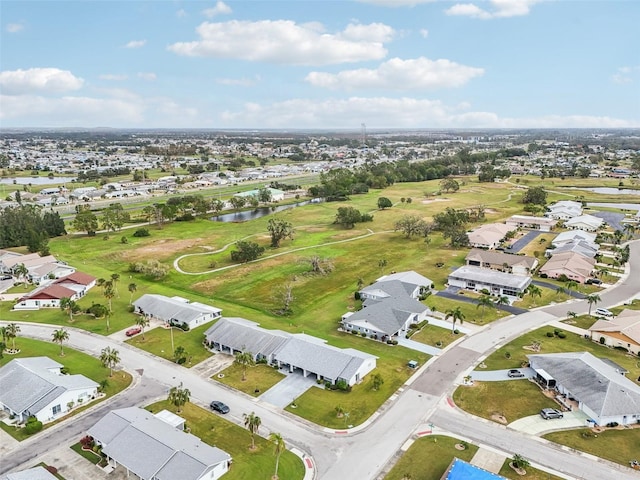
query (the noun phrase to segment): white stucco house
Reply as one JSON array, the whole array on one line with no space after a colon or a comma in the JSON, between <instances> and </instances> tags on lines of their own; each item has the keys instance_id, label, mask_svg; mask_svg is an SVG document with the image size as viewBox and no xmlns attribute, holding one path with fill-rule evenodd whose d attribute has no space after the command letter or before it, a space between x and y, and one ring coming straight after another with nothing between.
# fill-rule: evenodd
<instances>
[{"instance_id":1,"label":"white stucco house","mask_svg":"<svg viewBox=\"0 0 640 480\"><path fill-rule=\"evenodd\" d=\"M519 215L513 215L505 221L506 225L516 228L524 228L543 231L544 232L549 232L554 228L557 222L550 218Z\"/></svg>"},{"instance_id":2,"label":"white stucco house","mask_svg":"<svg viewBox=\"0 0 640 480\"><path fill-rule=\"evenodd\" d=\"M50 284L43 286L20 298L14 306L14 310L37 310L41 308L59 308L61 299L66 297L72 300L76 300L80 297L77 292L63 286L54 284Z\"/></svg>"},{"instance_id":3,"label":"white stucco house","mask_svg":"<svg viewBox=\"0 0 640 480\"><path fill-rule=\"evenodd\" d=\"M556 220L567 220L582 215L583 208L581 202L563 200L550 205L547 208L546 217Z\"/></svg>"},{"instance_id":4,"label":"white stucco house","mask_svg":"<svg viewBox=\"0 0 640 480\"><path fill-rule=\"evenodd\" d=\"M597 425L605 426L613 422L622 425L636 424L640 419L640 387L624 376L624 371L612 362L598 358L587 352L567 352L561 353L528 355L531 367L536 373L536 380L548 387L553 388L561 395L574 399L578 402L579 409L586 413Z\"/></svg>"},{"instance_id":5,"label":"white stucco house","mask_svg":"<svg viewBox=\"0 0 640 480\"><path fill-rule=\"evenodd\" d=\"M598 217L593 216L588 214L586 215L581 215L570 219L565 222L565 227L575 230L580 230L590 232L595 232L603 226L604 220Z\"/></svg>"},{"instance_id":6,"label":"white stucco house","mask_svg":"<svg viewBox=\"0 0 640 480\"><path fill-rule=\"evenodd\" d=\"M128 475L133 474L141 480L217 480L227 472L232 462L232 458L227 452L203 442L197 437L182 430L180 422L177 427L172 420L174 416L170 416L169 421L162 415L155 415L148 411L137 407L130 407L111 411L88 430L87 434L93 438L97 445L102 446L102 452L113 467L120 465L126 469Z\"/></svg>"},{"instance_id":7,"label":"white stucco house","mask_svg":"<svg viewBox=\"0 0 640 480\"><path fill-rule=\"evenodd\" d=\"M68 413L72 407L82 403L86 404L97 397L99 384L82 375L66 375L61 372L63 365L47 357L30 357L12 360L0 368L0 408L8 413L16 416L19 424L26 421L30 416L34 416L43 423L53 421Z\"/></svg>"},{"instance_id":8,"label":"white stucco house","mask_svg":"<svg viewBox=\"0 0 640 480\"><path fill-rule=\"evenodd\" d=\"M501 223L492 223L483 225L467 233L470 245L475 248L494 249L499 246L503 238L510 232L516 230L514 226Z\"/></svg>"},{"instance_id":9,"label":"white stucco house","mask_svg":"<svg viewBox=\"0 0 640 480\"><path fill-rule=\"evenodd\" d=\"M517 275L475 266L465 265L457 269L448 276L448 286L477 291L487 289L491 295L501 296L505 296L513 298L518 297L523 294L531 282L531 277L523 275Z\"/></svg>"},{"instance_id":10,"label":"white stucco house","mask_svg":"<svg viewBox=\"0 0 640 480\"><path fill-rule=\"evenodd\" d=\"M156 294L145 294L135 301L133 303L135 313L149 317L156 318L165 322L166 324L178 326L185 325L191 329L220 318L222 310L218 308L197 302L190 302L189 300L179 297L168 297Z\"/></svg>"}]
</instances>

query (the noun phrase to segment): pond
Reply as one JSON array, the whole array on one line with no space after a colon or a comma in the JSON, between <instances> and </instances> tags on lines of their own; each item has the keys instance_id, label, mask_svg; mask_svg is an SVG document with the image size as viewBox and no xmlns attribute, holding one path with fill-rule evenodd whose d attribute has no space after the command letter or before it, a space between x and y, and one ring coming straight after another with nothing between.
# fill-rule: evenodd
<instances>
[{"instance_id":1,"label":"pond","mask_svg":"<svg viewBox=\"0 0 640 480\"><path fill-rule=\"evenodd\" d=\"M628 189L619 188L611 187L599 187L583 188L571 187L571 189L576 189L588 191L599 194L608 195L640 195L640 190Z\"/></svg>"},{"instance_id":2,"label":"pond","mask_svg":"<svg viewBox=\"0 0 640 480\"><path fill-rule=\"evenodd\" d=\"M0 179L0 184L11 184L26 185L30 184L35 185L41 185L60 184L69 183L75 180L74 178L70 177L56 177L50 178L46 176L39 176L35 177L18 177L4 178Z\"/></svg>"},{"instance_id":3,"label":"pond","mask_svg":"<svg viewBox=\"0 0 640 480\"><path fill-rule=\"evenodd\" d=\"M314 199L298 202L291 204L272 207L264 206L266 207L258 207L254 209L240 212L219 215L211 218L212 221L231 223L243 222L259 218L282 211L310 204L323 202L325 200L321 198L314 198Z\"/></svg>"}]
</instances>

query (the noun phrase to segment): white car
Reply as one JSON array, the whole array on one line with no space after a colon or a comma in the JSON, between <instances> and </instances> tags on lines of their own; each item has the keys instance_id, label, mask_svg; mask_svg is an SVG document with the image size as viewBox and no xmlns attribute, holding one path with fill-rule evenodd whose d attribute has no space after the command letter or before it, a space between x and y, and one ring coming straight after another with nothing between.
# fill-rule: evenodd
<instances>
[{"instance_id":1,"label":"white car","mask_svg":"<svg viewBox=\"0 0 640 480\"><path fill-rule=\"evenodd\" d=\"M608 317L612 317L613 315L614 314L610 311L604 308L598 308L595 310L595 314L601 316Z\"/></svg>"}]
</instances>

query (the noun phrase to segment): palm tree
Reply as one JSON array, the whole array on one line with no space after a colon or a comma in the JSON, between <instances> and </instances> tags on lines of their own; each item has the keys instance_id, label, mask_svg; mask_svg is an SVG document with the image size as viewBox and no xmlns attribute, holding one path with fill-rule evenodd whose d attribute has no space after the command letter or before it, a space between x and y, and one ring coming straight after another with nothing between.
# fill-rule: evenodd
<instances>
[{"instance_id":1,"label":"palm tree","mask_svg":"<svg viewBox=\"0 0 640 480\"><path fill-rule=\"evenodd\" d=\"M18 335L20 331L20 326L19 326L14 323L9 323L5 328L5 332L4 334L7 339L11 339L12 341L12 349L15 350L16 348L15 344L15 340Z\"/></svg>"},{"instance_id":2,"label":"palm tree","mask_svg":"<svg viewBox=\"0 0 640 480\"><path fill-rule=\"evenodd\" d=\"M578 284L577 282L573 280L570 280L566 282L566 287L569 294L571 290L575 290L577 291Z\"/></svg>"},{"instance_id":3,"label":"palm tree","mask_svg":"<svg viewBox=\"0 0 640 480\"><path fill-rule=\"evenodd\" d=\"M79 307L77 303L73 300L67 297L60 298L60 309L64 311L69 314L69 323L73 323L73 314L79 311Z\"/></svg>"},{"instance_id":4,"label":"palm tree","mask_svg":"<svg viewBox=\"0 0 640 480\"><path fill-rule=\"evenodd\" d=\"M138 291L137 290L137 285L134 283L130 283L128 286L128 290L130 293L130 305L132 305L132 299L134 292Z\"/></svg>"},{"instance_id":5,"label":"palm tree","mask_svg":"<svg viewBox=\"0 0 640 480\"><path fill-rule=\"evenodd\" d=\"M455 333L455 327L456 321L459 321L461 325L466 317L460 309L460 307L456 307L455 309L450 309L445 312L445 321L451 318L452 320L452 333Z\"/></svg>"},{"instance_id":6,"label":"palm tree","mask_svg":"<svg viewBox=\"0 0 640 480\"><path fill-rule=\"evenodd\" d=\"M272 432L269 436L269 441L274 442L275 446L274 454L276 455L276 462L275 473L272 479L274 480L278 480L278 476L279 460L280 456L286 449L286 445L284 439L280 433Z\"/></svg>"},{"instance_id":7,"label":"palm tree","mask_svg":"<svg viewBox=\"0 0 640 480\"><path fill-rule=\"evenodd\" d=\"M26 281L28 273L29 273L28 269L23 262L14 267L14 274L18 279L22 279L23 282Z\"/></svg>"},{"instance_id":8,"label":"palm tree","mask_svg":"<svg viewBox=\"0 0 640 480\"><path fill-rule=\"evenodd\" d=\"M533 301L533 305L535 306L535 297L541 297L542 295L542 290L537 286L533 284L531 284L526 288L526 292L532 297Z\"/></svg>"},{"instance_id":9,"label":"palm tree","mask_svg":"<svg viewBox=\"0 0 640 480\"><path fill-rule=\"evenodd\" d=\"M113 376L113 370L117 365L120 361L119 352L114 348L109 347L105 347L105 348L101 350L100 360L103 366L110 369L110 377Z\"/></svg>"},{"instance_id":10,"label":"palm tree","mask_svg":"<svg viewBox=\"0 0 640 480\"><path fill-rule=\"evenodd\" d=\"M564 294L567 294L567 289L561 286L558 286L555 291L557 296Z\"/></svg>"},{"instance_id":11,"label":"palm tree","mask_svg":"<svg viewBox=\"0 0 640 480\"><path fill-rule=\"evenodd\" d=\"M521 455L519 454L515 454L512 458L512 462L511 462L515 468L519 469L523 469L527 468L530 464L528 460Z\"/></svg>"},{"instance_id":12,"label":"palm tree","mask_svg":"<svg viewBox=\"0 0 640 480\"><path fill-rule=\"evenodd\" d=\"M476 308L481 308L482 310L482 318L484 321L485 308L489 306L489 307L493 306L493 302L490 295L484 294L478 299Z\"/></svg>"},{"instance_id":13,"label":"palm tree","mask_svg":"<svg viewBox=\"0 0 640 480\"><path fill-rule=\"evenodd\" d=\"M182 406L189 402L191 393L189 389L183 387L182 381L179 386L173 387L169 390L168 401L177 407L177 412L180 413Z\"/></svg>"},{"instance_id":14,"label":"palm tree","mask_svg":"<svg viewBox=\"0 0 640 480\"><path fill-rule=\"evenodd\" d=\"M259 416L255 415L253 411L250 414L243 414L244 425L249 431L251 435L252 444L251 446L251 450L255 450L255 433L256 435L261 424L261 420Z\"/></svg>"},{"instance_id":15,"label":"palm tree","mask_svg":"<svg viewBox=\"0 0 640 480\"><path fill-rule=\"evenodd\" d=\"M142 331L141 330L142 336L142 340L145 340L145 327L147 327L150 325L150 321L146 315L140 315L136 318L135 323L136 325L141 327Z\"/></svg>"},{"instance_id":16,"label":"palm tree","mask_svg":"<svg viewBox=\"0 0 640 480\"><path fill-rule=\"evenodd\" d=\"M104 282L102 286L103 288L103 296L108 300L108 304L109 312L112 312L112 299L114 298L115 294L114 285L112 280L109 280Z\"/></svg>"},{"instance_id":17,"label":"palm tree","mask_svg":"<svg viewBox=\"0 0 640 480\"><path fill-rule=\"evenodd\" d=\"M504 305L510 305L510 301L508 296L504 295L500 296L498 296L495 301L495 304L499 306Z\"/></svg>"},{"instance_id":18,"label":"palm tree","mask_svg":"<svg viewBox=\"0 0 640 480\"><path fill-rule=\"evenodd\" d=\"M587 295L586 299L589 305L588 315L590 316L591 314L592 306L596 304L602 300L598 294L589 294L591 295Z\"/></svg>"},{"instance_id":19,"label":"palm tree","mask_svg":"<svg viewBox=\"0 0 640 480\"><path fill-rule=\"evenodd\" d=\"M624 231L626 234L627 239L631 239L633 236L635 232L636 226L632 224L628 223L624 225Z\"/></svg>"},{"instance_id":20,"label":"palm tree","mask_svg":"<svg viewBox=\"0 0 640 480\"><path fill-rule=\"evenodd\" d=\"M63 342L68 340L69 338L69 333L63 328L59 329L52 332L52 341L55 343L59 343L60 345L60 356L64 356L63 346Z\"/></svg>"},{"instance_id":21,"label":"palm tree","mask_svg":"<svg viewBox=\"0 0 640 480\"><path fill-rule=\"evenodd\" d=\"M118 296L119 298L119 295L117 287L117 282L119 281L120 277L120 275L116 273L112 273L110 279L111 277L111 282L115 292Z\"/></svg>"},{"instance_id":22,"label":"palm tree","mask_svg":"<svg viewBox=\"0 0 640 480\"><path fill-rule=\"evenodd\" d=\"M246 373L248 366L252 366L256 364L252 353L247 351L248 352L244 352L240 351L235 353L235 358L234 362L242 367L242 381L246 381Z\"/></svg>"}]
</instances>

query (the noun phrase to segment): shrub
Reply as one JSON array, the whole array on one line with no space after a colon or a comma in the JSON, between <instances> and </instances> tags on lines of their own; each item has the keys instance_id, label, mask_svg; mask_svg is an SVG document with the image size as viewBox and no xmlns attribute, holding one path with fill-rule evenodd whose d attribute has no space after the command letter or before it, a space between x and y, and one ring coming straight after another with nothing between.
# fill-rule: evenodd
<instances>
[{"instance_id":1,"label":"shrub","mask_svg":"<svg viewBox=\"0 0 640 480\"><path fill-rule=\"evenodd\" d=\"M42 422L36 419L38 418L34 417L30 417L27 421L26 425L24 428L24 430L27 435L31 435L36 433L42 430L43 426Z\"/></svg>"},{"instance_id":2,"label":"shrub","mask_svg":"<svg viewBox=\"0 0 640 480\"><path fill-rule=\"evenodd\" d=\"M365 332L361 332L361 334L360 335L364 338L367 336Z\"/></svg>"},{"instance_id":3,"label":"shrub","mask_svg":"<svg viewBox=\"0 0 640 480\"><path fill-rule=\"evenodd\" d=\"M540 273L539 276L541 278L548 278L548 274L544 273Z\"/></svg>"},{"instance_id":4,"label":"shrub","mask_svg":"<svg viewBox=\"0 0 640 480\"><path fill-rule=\"evenodd\" d=\"M47 471L55 476L58 472L58 470L57 468L53 466L48 465L45 467Z\"/></svg>"},{"instance_id":5,"label":"shrub","mask_svg":"<svg viewBox=\"0 0 640 480\"><path fill-rule=\"evenodd\" d=\"M139 228L133 233L133 237L146 237L150 236L150 233L148 229L146 228Z\"/></svg>"},{"instance_id":6,"label":"shrub","mask_svg":"<svg viewBox=\"0 0 640 480\"><path fill-rule=\"evenodd\" d=\"M453 333L457 335L460 333L458 329L454 329Z\"/></svg>"},{"instance_id":7,"label":"shrub","mask_svg":"<svg viewBox=\"0 0 640 480\"><path fill-rule=\"evenodd\" d=\"M186 332L190 330L190 328L186 323L182 323L180 326L181 329Z\"/></svg>"},{"instance_id":8,"label":"shrub","mask_svg":"<svg viewBox=\"0 0 640 480\"><path fill-rule=\"evenodd\" d=\"M555 330L554 328L554 335L558 335L561 331L561 330L556 328Z\"/></svg>"},{"instance_id":9,"label":"shrub","mask_svg":"<svg viewBox=\"0 0 640 480\"><path fill-rule=\"evenodd\" d=\"M546 332L546 336L550 338L554 337L554 332L548 331L550 332Z\"/></svg>"},{"instance_id":10,"label":"shrub","mask_svg":"<svg viewBox=\"0 0 640 480\"><path fill-rule=\"evenodd\" d=\"M620 346L615 346L614 349L626 352L628 352L628 349L626 347Z\"/></svg>"},{"instance_id":11,"label":"shrub","mask_svg":"<svg viewBox=\"0 0 640 480\"><path fill-rule=\"evenodd\" d=\"M619 425L618 422L611 422L606 425L606 426L610 428L614 428L618 426Z\"/></svg>"},{"instance_id":12,"label":"shrub","mask_svg":"<svg viewBox=\"0 0 640 480\"><path fill-rule=\"evenodd\" d=\"M354 294L354 299L356 300L360 300L361 298L360 293L359 291L355 291Z\"/></svg>"},{"instance_id":13,"label":"shrub","mask_svg":"<svg viewBox=\"0 0 640 480\"><path fill-rule=\"evenodd\" d=\"M80 441L80 445L81 444L83 448L88 449L92 448L95 444L95 441L93 437L89 435L85 435L87 436L82 437Z\"/></svg>"},{"instance_id":14,"label":"shrub","mask_svg":"<svg viewBox=\"0 0 640 480\"><path fill-rule=\"evenodd\" d=\"M341 379L337 381L336 384L337 389L344 391L348 391L350 390L350 386L348 384L346 380Z\"/></svg>"},{"instance_id":15,"label":"shrub","mask_svg":"<svg viewBox=\"0 0 640 480\"><path fill-rule=\"evenodd\" d=\"M566 333L565 333L561 331L557 334L558 338L562 339L566 338Z\"/></svg>"},{"instance_id":16,"label":"shrub","mask_svg":"<svg viewBox=\"0 0 640 480\"><path fill-rule=\"evenodd\" d=\"M121 239L121 243L123 244L127 244L128 242L128 238L126 236L122 236Z\"/></svg>"},{"instance_id":17,"label":"shrub","mask_svg":"<svg viewBox=\"0 0 640 480\"><path fill-rule=\"evenodd\" d=\"M195 217L190 213L186 213L186 214L176 217L175 221L179 222L184 221L191 221L195 220Z\"/></svg>"},{"instance_id":18,"label":"shrub","mask_svg":"<svg viewBox=\"0 0 640 480\"><path fill-rule=\"evenodd\" d=\"M92 315L97 318L101 318L105 316L108 312L108 308L106 306L99 304L92 304L86 311L87 313Z\"/></svg>"}]
</instances>

